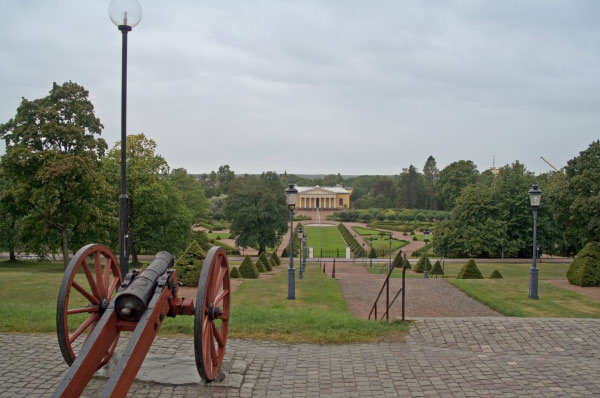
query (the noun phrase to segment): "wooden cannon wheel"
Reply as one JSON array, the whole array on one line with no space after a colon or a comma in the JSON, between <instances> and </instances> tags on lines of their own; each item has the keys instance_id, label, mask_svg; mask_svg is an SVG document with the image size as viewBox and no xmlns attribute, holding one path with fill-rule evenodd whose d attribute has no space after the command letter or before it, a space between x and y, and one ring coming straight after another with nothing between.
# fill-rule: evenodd
<instances>
[{"instance_id":1,"label":"wooden cannon wheel","mask_svg":"<svg viewBox=\"0 0 600 398\"><path fill-rule=\"evenodd\" d=\"M198 286L195 313L194 335L195 357L199 375L206 381L213 381L218 377L226 346L230 312L230 290L229 267L225 249L215 246L210 249L203 264Z\"/></svg>"},{"instance_id":2,"label":"wooden cannon wheel","mask_svg":"<svg viewBox=\"0 0 600 398\"><path fill-rule=\"evenodd\" d=\"M75 350L79 350L94 329L122 281L118 263L115 257L108 247L98 244L90 244L81 248L70 261L65 271L58 296L57 313L56 317L58 341L63 357L70 366L76 358ZM115 349L119 338L118 334L101 360L100 367L107 363ZM72 293L87 300L86 304L72 302L76 300ZM80 314L88 314L86 318Z\"/></svg>"}]
</instances>

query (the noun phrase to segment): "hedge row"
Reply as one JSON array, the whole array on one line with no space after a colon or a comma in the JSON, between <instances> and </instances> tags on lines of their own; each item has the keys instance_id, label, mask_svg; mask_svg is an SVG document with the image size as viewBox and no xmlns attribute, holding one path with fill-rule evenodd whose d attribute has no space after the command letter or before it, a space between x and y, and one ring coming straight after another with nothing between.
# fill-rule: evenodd
<instances>
[{"instance_id":1,"label":"hedge row","mask_svg":"<svg viewBox=\"0 0 600 398\"><path fill-rule=\"evenodd\" d=\"M366 257L366 253L364 249L354 237L350 231L340 222L337 227L343 238L345 242L350 248L355 258L360 257Z\"/></svg>"}]
</instances>

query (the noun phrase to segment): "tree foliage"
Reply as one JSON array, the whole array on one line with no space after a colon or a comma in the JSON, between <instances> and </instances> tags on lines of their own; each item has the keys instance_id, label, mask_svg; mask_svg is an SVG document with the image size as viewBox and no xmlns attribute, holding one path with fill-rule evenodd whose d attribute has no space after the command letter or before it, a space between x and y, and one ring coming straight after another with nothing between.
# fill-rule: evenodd
<instances>
[{"instance_id":1,"label":"tree foliage","mask_svg":"<svg viewBox=\"0 0 600 398\"><path fill-rule=\"evenodd\" d=\"M273 247L278 243L280 238L288 229L288 213L285 199L284 188L275 172L266 172L259 177L251 176L245 176L236 180L236 184L232 186L231 193L228 197L226 207L226 213L231 223L230 230L231 236L239 247L252 247L258 249L261 254L268 247Z\"/></svg>"},{"instance_id":2,"label":"tree foliage","mask_svg":"<svg viewBox=\"0 0 600 398\"><path fill-rule=\"evenodd\" d=\"M477 178L479 174L477 168L473 162L469 160L459 160L448 165L440 172L438 184L437 188L438 196L446 210L453 209L455 200L461 193L462 189L469 185L477 182Z\"/></svg>"},{"instance_id":3,"label":"tree foliage","mask_svg":"<svg viewBox=\"0 0 600 398\"><path fill-rule=\"evenodd\" d=\"M174 187L182 193L183 200L186 206L192 212L192 221L195 223L208 218L208 202L205 196L204 190L199 182L183 168L179 168L171 171L169 175L169 180Z\"/></svg>"},{"instance_id":4,"label":"tree foliage","mask_svg":"<svg viewBox=\"0 0 600 398\"><path fill-rule=\"evenodd\" d=\"M78 245L91 241L104 241L113 221L110 217L105 204L108 187L98 165L108 145L99 137L103 126L95 115L93 106L88 97L88 92L81 86L70 81L60 85L54 83L48 96L31 101L23 98L15 116L0 127L0 137L6 142L6 152L2 160L5 177L9 180L14 198L27 207L27 215L21 224L25 231L22 236L26 249L36 252L56 251L61 246L65 267L68 261L69 246Z\"/></svg>"}]
</instances>

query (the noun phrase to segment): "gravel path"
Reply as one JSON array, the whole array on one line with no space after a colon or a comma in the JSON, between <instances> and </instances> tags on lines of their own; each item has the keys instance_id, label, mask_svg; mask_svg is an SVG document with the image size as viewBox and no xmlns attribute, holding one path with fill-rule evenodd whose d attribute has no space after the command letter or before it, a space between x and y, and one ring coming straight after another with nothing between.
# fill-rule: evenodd
<instances>
[{"instance_id":1,"label":"gravel path","mask_svg":"<svg viewBox=\"0 0 600 398\"><path fill-rule=\"evenodd\" d=\"M570 284L567 279L559 279L555 280L545 280L545 282L548 282L555 286L572 291L594 300L600 301L600 287L582 287Z\"/></svg>"},{"instance_id":2,"label":"gravel path","mask_svg":"<svg viewBox=\"0 0 600 398\"><path fill-rule=\"evenodd\" d=\"M408 319L432 317L498 317L502 315L471 298L442 279L431 278L426 280L415 278L406 278L406 315ZM336 279L338 279L341 290L351 313L359 318L367 318L376 297L385 279L384 275L370 274L365 268L347 263L336 263ZM390 279L390 301L401 287L402 282L400 278ZM399 297L390 311L390 317L395 318L401 317L401 297ZM385 306L385 290L379 300L378 314L383 314ZM331 277L332 263L326 263L326 274Z\"/></svg>"}]
</instances>

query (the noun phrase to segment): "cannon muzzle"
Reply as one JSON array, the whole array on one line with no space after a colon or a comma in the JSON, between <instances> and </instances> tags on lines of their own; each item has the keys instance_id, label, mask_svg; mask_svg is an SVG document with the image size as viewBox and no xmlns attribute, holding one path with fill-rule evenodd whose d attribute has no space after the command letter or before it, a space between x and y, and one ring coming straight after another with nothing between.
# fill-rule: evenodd
<instances>
[{"instance_id":1,"label":"cannon muzzle","mask_svg":"<svg viewBox=\"0 0 600 398\"><path fill-rule=\"evenodd\" d=\"M133 281L125 290L117 295L115 302L115 308L118 317L123 320L133 322L138 322L145 311L153 295L157 285L158 278L166 272L168 268L172 268L174 263L174 257L169 253L165 251L161 251L156 254L155 258L149 266L138 276Z\"/></svg>"}]
</instances>

